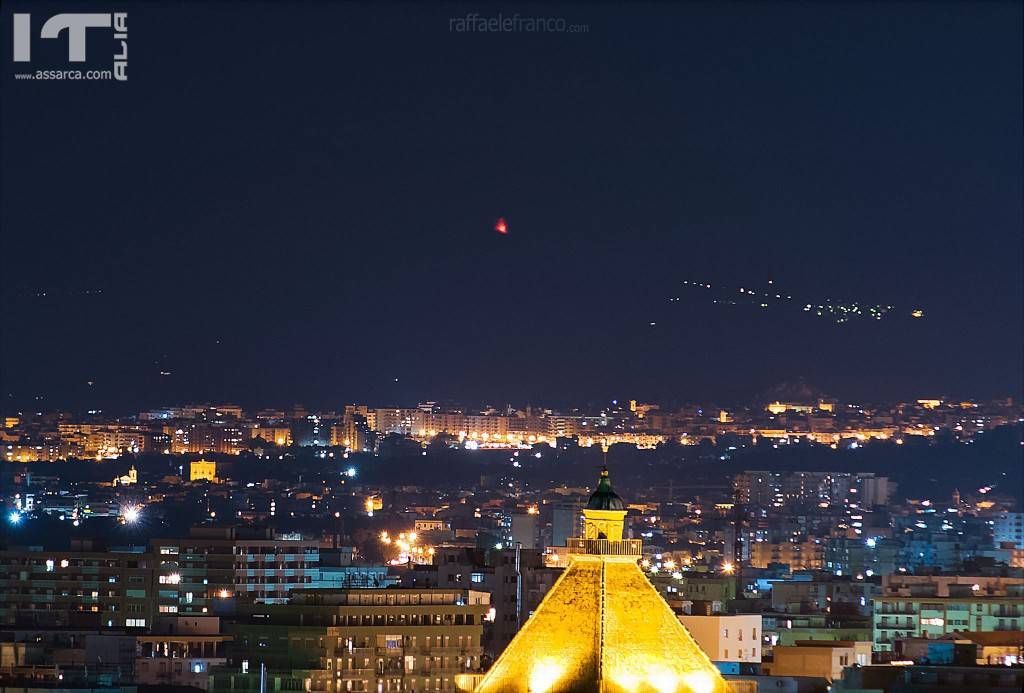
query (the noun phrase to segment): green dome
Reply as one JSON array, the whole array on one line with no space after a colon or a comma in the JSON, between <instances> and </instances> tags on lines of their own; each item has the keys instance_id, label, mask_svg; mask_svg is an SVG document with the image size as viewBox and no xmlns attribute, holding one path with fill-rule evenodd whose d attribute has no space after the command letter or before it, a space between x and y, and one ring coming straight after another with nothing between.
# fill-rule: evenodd
<instances>
[{"instance_id":1,"label":"green dome","mask_svg":"<svg viewBox=\"0 0 1024 693\"><path fill-rule=\"evenodd\" d=\"M590 498L587 504L587 509L596 510L607 510L624 511L626 508L621 498L612 490L608 469L603 467L597 488Z\"/></svg>"}]
</instances>

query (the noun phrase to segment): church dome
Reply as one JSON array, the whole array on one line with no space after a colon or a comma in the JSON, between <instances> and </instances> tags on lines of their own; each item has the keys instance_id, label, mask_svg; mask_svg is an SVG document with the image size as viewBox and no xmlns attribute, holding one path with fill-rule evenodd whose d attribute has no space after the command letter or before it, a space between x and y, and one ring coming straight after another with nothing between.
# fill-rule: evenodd
<instances>
[{"instance_id":1,"label":"church dome","mask_svg":"<svg viewBox=\"0 0 1024 693\"><path fill-rule=\"evenodd\" d=\"M623 511L626 509L622 500L613 490L611 486L608 469L604 468L602 470L600 479L597 488L588 501L586 508L592 510L606 510Z\"/></svg>"}]
</instances>

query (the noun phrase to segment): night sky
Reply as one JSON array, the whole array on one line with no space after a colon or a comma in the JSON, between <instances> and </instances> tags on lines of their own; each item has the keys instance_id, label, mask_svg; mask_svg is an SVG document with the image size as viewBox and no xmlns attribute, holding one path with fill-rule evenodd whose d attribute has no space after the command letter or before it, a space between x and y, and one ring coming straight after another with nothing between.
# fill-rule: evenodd
<instances>
[{"instance_id":1,"label":"night sky","mask_svg":"<svg viewBox=\"0 0 1024 693\"><path fill-rule=\"evenodd\" d=\"M1020 396L1022 388L1022 16L1020 3L581 5L132 4L129 9L129 82L15 82L8 39L15 10L39 16L85 7L4 2L2 126L2 390L6 407L96 407L111 410L204 400L233 401L248 406L406 404L428 399L565 405L618 397L672 401L740 399L797 376L842 399ZM769 279L800 299L894 304L886 319L838 324L794 310L715 305L681 283L696 279L720 287L763 286ZM560 17L590 27L584 34L451 33L449 18L498 13ZM109 55L109 37L90 34L89 50ZM499 216L508 220L508 235L493 231ZM37 46L41 59L66 45Z\"/></svg>"}]
</instances>

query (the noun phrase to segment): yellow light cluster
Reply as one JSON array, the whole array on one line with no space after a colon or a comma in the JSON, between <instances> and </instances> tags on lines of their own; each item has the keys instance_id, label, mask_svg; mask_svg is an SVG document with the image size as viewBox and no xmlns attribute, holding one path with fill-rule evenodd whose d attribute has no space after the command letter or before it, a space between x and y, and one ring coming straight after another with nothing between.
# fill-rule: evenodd
<instances>
[{"instance_id":1,"label":"yellow light cluster","mask_svg":"<svg viewBox=\"0 0 1024 693\"><path fill-rule=\"evenodd\" d=\"M383 506L383 499L379 496L368 496L364 503L364 508L368 516L373 516L374 511L382 510Z\"/></svg>"},{"instance_id":2,"label":"yellow light cluster","mask_svg":"<svg viewBox=\"0 0 1024 693\"><path fill-rule=\"evenodd\" d=\"M399 551L399 555L390 562L394 565L401 565L411 563L429 563L435 553L435 547L418 544L419 537L416 532L403 532L393 539L386 530L380 533L380 542L387 546L393 546Z\"/></svg>"},{"instance_id":3,"label":"yellow light cluster","mask_svg":"<svg viewBox=\"0 0 1024 693\"><path fill-rule=\"evenodd\" d=\"M550 443L552 439L546 435L530 434L519 432L497 433L464 430L456 432L442 431L431 429L419 429L411 433L412 437L422 440L429 440L441 433L448 433L457 436L461 443L467 440L500 445L504 444L518 446L529 444ZM344 444L348 445L347 439Z\"/></svg>"},{"instance_id":4,"label":"yellow light cluster","mask_svg":"<svg viewBox=\"0 0 1024 693\"><path fill-rule=\"evenodd\" d=\"M591 447L596 444L606 451L614 444L622 443L634 445L638 449L653 449L667 440L666 436L640 433L621 433L615 434L593 436L589 435L582 435L578 437L578 447Z\"/></svg>"}]
</instances>

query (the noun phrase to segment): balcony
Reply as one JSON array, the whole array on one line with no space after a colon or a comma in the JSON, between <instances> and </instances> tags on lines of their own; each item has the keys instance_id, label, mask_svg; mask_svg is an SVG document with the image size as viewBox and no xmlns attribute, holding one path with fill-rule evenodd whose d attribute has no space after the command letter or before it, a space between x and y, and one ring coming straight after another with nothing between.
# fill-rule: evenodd
<instances>
[{"instance_id":1,"label":"balcony","mask_svg":"<svg viewBox=\"0 0 1024 693\"><path fill-rule=\"evenodd\" d=\"M375 669L372 667L368 667L362 668L343 669L339 670L341 680L345 681L350 680L356 680L369 679L375 677Z\"/></svg>"},{"instance_id":2,"label":"balcony","mask_svg":"<svg viewBox=\"0 0 1024 693\"><path fill-rule=\"evenodd\" d=\"M354 647L350 649L344 645L335 649L335 657L366 657L373 656L375 652L375 647Z\"/></svg>"},{"instance_id":3,"label":"balcony","mask_svg":"<svg viewBox=\"0 0 1024 693\"><path fill-rule=\"evenodd\" d=\"M453 646L449 647L428 647L418 648L419 653L428 656L479 656L483 654L483 648L479 646L472 647L468 646L460 647Z\"/></svg>"},{"instance_id":4,"label":"balcony","mask_svg":"<svg viewBox=\"0 0 1024 693\"><path fill-rule=\"evenodd\" d=\"M584 555L630 557L640 558L642 554L642 541L637 539L616 540L600 539L570 538L567 542L568 554L573 555Z\"/></svg>"},{"instance_id":5,"label":"balcony","mask_svg":"<svg viewBox=\"0 0 1024 693\"><path fill-rule=\"evenodd\" d=\"M883 604L873 613L884 615L917 615L918 611L912 607L898 607L893 605Z\"/></svg>"}]
</instances>

